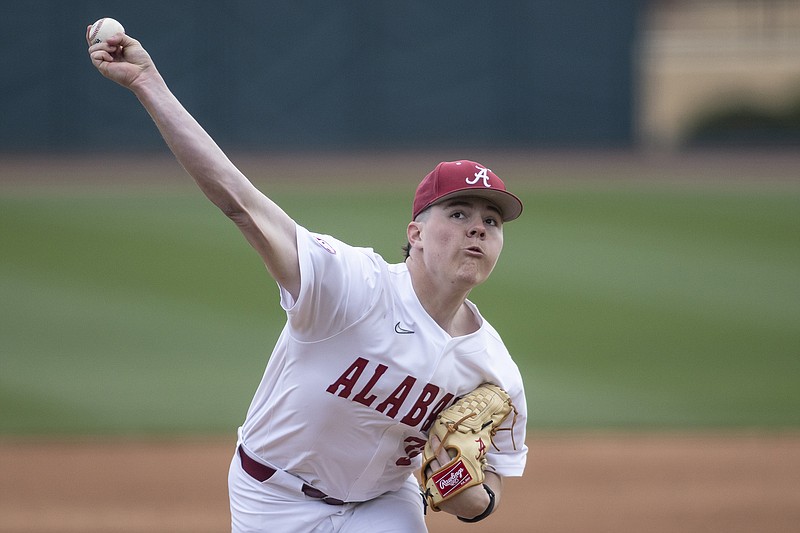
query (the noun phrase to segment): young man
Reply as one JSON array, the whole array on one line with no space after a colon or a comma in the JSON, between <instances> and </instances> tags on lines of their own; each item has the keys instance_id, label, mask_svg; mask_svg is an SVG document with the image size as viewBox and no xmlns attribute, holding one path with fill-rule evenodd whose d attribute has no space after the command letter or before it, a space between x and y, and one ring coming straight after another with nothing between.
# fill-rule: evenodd
<instances>
[{"instance_id":1,"label":"young man","mask_svg":"<svg viewBox=\"0 0 800 533\"><path fill-rule=\"evenodd\" d=\"M406 262L390 265L370 249L352 247L332 237L313 233L295 223L282 209L253 186L174 97L138 40L120 34L88 48L93 65L106 77L131 90L150 114L173 153L209 199L234 221L277 281L287 322L275 346L239 434L229 473L229 491L233 531L414 533L426 531L423 501L413 472L421 466L419 457L437 413L485 381L497 384L508 392L519 412L514 430L499 432L488 455L485 486L473 486L442 504L441 509L466 520L488 516L501 502L503 476L522 476L527 450L524 444L526 415L522 378L499 336L467 298L471 290L490 276L503 246L503 223L520 216L522 204L490 169L469 160L441 163L418 185L407 230L408 245ZM431 463L435 470L450 460L445 450Z\"/></svg>"}]
</instances>

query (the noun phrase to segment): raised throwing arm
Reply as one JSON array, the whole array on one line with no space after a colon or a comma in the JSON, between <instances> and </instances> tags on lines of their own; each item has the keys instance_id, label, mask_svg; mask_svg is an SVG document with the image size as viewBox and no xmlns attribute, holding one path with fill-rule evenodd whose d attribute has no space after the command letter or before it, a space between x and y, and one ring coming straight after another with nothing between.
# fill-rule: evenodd
<instances>
[{"instance_id":1,"label":"raised throwing arm","mask_svg":"<svg viewBox=\"0 0 800 533\"><path fill-rule=\"evenodd\" d=\"M152 118L171 151L204 193L225 215L235 222L248 241L261 256L269 271L278 283L297 298L300 286L300 275L295 236L295 223L280 207L257 189L236 167L207 133L182 105L170 90L147 52L138 41L120 32L105 41L89 46L89 54L92 62L101 74L133 92Z\"/></svg>"}]
</instances>

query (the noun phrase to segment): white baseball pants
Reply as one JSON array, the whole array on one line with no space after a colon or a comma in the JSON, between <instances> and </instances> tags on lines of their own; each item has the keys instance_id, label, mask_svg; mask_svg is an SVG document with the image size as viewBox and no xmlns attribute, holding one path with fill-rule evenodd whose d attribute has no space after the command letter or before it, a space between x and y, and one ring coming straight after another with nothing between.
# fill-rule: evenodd
<instances>
[{"instance_id":1,"label":"white baseball pants","mask_svg":"<svg viewBox=\"0 0 800 533\"><path fill-rule=\"evenodd\" d=\"M329 505L320 500L308 497L301 492L302 481L287 473L279 470L269 479L261 483L244 471L237 450L231 462L228 478L232 533L426 533L422 500L416 480L411 476L401 489L362 503L347 503L343 505Z\"/></svg>"}]
</instances>

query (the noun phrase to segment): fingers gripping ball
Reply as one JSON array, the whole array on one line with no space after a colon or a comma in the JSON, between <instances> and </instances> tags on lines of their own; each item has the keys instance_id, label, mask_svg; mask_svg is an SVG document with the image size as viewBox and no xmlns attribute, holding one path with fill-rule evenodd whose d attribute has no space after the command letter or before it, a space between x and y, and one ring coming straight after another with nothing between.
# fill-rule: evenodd
<instances>
[{"instance_id":1,"label":"fingers gripping ball","mask_svg":"<svg viewBox=\"0 0 800 533\"><path fill-rule=\"evenodd\" d=\"M429 438L423 451L423 461L420 477L425 495L431 508L435 511L439 511L439 504L469 488L483 483L487 464L486 454L490 445L496 447L493 441L494 435L501 430L512 431L512 445L516 448L513 438L513 428L516 421L517 411L506 391L493 384L483 384L440 413L430 431ZM446 449L451 460L436 471L431 471L430 465L442 448ZM510 427L499 428L513 411L514 416ZM441 443L437 449L433 449L431 437L437 435Z\"/></svg>"},{"instance_id":2,"label":"fingers gripping ball","mask_svg":"<svg viewBox=\"0 0 800 533\"><path fill-rule=\"evenodd\" d=\"M87 30L87 41L90 46L104 41L116 34L125 32L124 28L121 23L114 19L106 17L98 20Z\"/></svg>"}]
</instances>

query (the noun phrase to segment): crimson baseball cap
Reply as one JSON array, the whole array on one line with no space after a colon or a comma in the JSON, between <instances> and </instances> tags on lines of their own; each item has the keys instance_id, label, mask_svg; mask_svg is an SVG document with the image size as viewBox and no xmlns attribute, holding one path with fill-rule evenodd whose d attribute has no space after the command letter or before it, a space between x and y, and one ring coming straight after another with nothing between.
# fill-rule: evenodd
<instances>
[{"instance_id":1,"label":"crimson baseball cap","mask_svg":"<svg viewBox=\"0 0 800 533\"><path fill-rule=\"evenodd\" d=\"M422 180L416 190L413 203L412 220L421 212L432 205L457 196L474 196L484 198L495 204L500 210L504 222L516 219L521 214L523 207L521 200L507 190L504 183L494 172L477 162L466 160L441 162Z\"/></svg>"}]
</instances>

